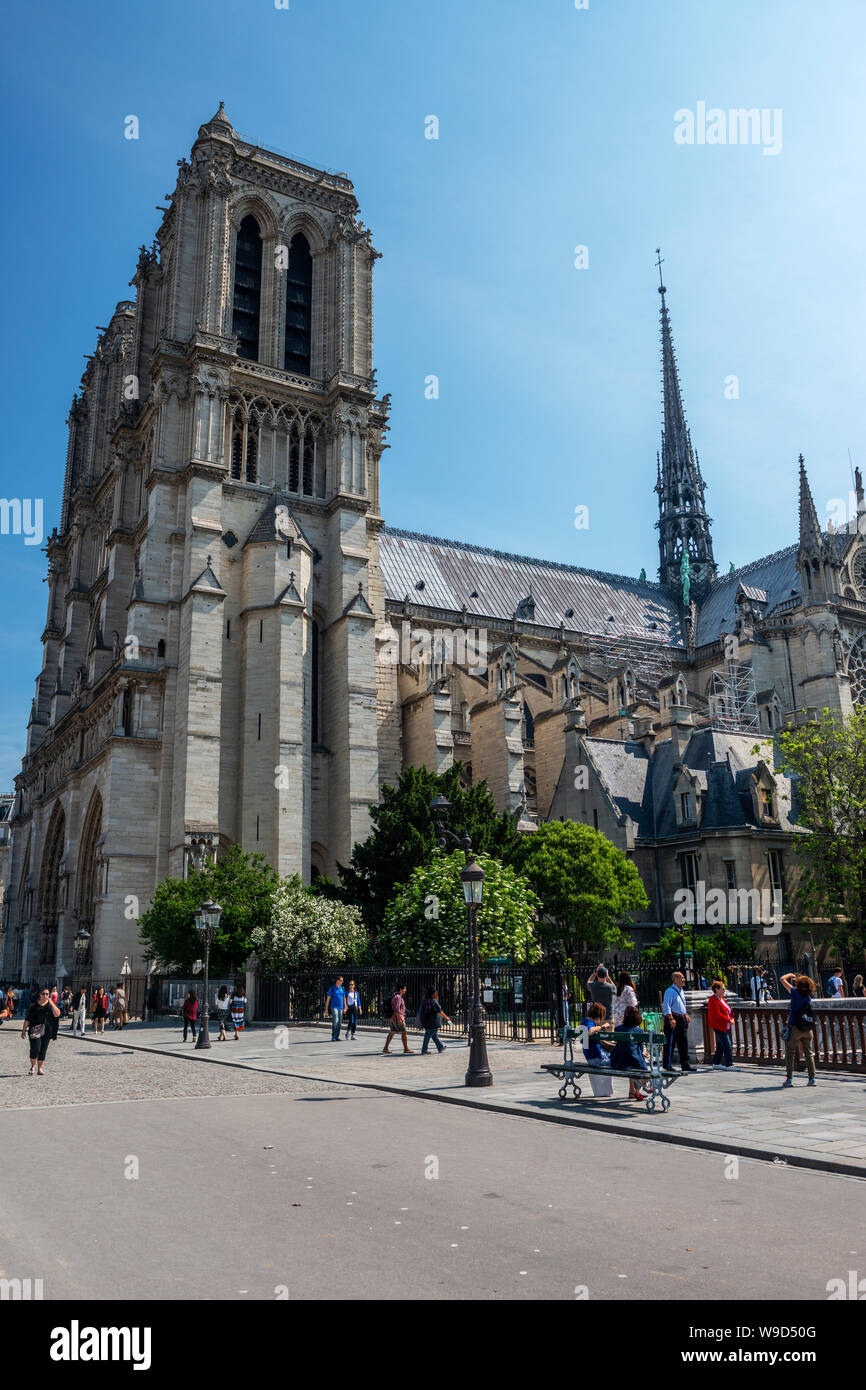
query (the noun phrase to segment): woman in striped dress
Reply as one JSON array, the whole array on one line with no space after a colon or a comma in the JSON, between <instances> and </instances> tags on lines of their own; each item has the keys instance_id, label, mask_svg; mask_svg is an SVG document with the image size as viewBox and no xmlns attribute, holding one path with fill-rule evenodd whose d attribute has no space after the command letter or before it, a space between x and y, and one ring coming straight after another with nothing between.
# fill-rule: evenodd
<instances>
[{"instance_id":1,"label":"woman in striped dress","mask_svg":"<svg viewBox=\"0 0 866 1390\"><path fill-rule=\"evenodd\" d=\"M239 1032L243 1030L245 1025L245 1015L246 997L242 988L238 988L234 992L231 999L230 1008L234 1032L234 1040L239 1040Z\"/></svg>"}]
</instances>

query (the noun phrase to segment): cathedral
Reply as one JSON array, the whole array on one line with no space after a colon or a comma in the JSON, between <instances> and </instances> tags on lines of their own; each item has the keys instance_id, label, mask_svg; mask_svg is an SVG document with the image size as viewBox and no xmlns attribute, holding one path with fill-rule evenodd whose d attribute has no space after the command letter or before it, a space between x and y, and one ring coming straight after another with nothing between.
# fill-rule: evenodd
<instances>
[{"instance_id":1,"label":"cathedral","mask_svg":"<svg viewBox=\"0 0 866 1390\"><path fill-rule=\"evenodd\" d=\"M789 944L809 931L789 913L796 817L789 782L773 763L773 733L826 707L843 716L866 699L866 503L858 474L855 518L842 527L822 529L801 458L798 477L799 537L785 550L719 575L700 464L687 427L664 284L659 286L665 420L657 466L659 580L587 570L388 527L379 511L379 473L388 425L389 396L380 395L372 358L372 282L376 253L349 180L243 141L221 105L183 160L153 247L140 249L130 300L120 301L101 333L71 408L60 525L47 540L48 604L25 755L8 812L0 976L11 980L71 972L82 927L97 976L141 963L137 921L164 876L181 876L235 845L263 853L282 874L334 876L369 829L369 807L407 764L444 770L457 760L529 834L544 819L571 819L594 825L635 859L651 904L635 925L637 939L651 942L673 918L676 889L770 890L782 913L750 929Z\"/></svg>"}]
</instances>

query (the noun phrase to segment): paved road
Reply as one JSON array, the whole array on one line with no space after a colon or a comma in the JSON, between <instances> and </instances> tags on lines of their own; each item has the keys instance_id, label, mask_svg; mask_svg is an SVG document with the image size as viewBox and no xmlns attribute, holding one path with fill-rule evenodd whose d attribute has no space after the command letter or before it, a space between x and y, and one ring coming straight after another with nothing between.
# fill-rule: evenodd
<instances>
[{"instance_id":1,"label":"paved road","mask_svg":"<svg viewBox=\"0 0 866 1390\"><path fill-rule=\"evenodd\" d=\"M590 1125L640 1136L650 1136L754 1156L780 1157L821 1167L835 1163L843 1171L866 1175L866 1075L820 1072L816 1088L808 1089L805 1074L796 1076L793 1090L781 1089L784 1072L780 1067L743 1067L730 1074L705 1069L677 1081L670 1090L671 1110L649 1116L643 1105L627 1101L627 1082L614 1081L614 1098L595 1101L584 1079L582 1098L561 1103L556 1096L559 1083L539 1070L542 1063L562 1057L559 1048L496 1041L489 1044L495 1087L468 1093L475 1103L504 1107L516 1113L568 1120L582 1127ZM175 1026L139 1025L105 1037L106 1052L117 1041L185 1057L186 1070L228 1070L209 1066L206 1058L278 1075L291 1073L321 1080L394 1086L410 1093L461 1101L468 1097L463 1081L468 1049L457 1042L441 1054L405 1056L392 1045L391 1056L380 1055L385 1033L365 1030L352 1043L331 1043L328 1028L265 1026L248 1029L239 1042L214 1043L210 1053L195 1052L191 1040L183 1045L181 1028ZM63 1037L59 1048L83 1045ZM94 1051L104 1043L93 1041Z\"/></svg>"},{"instance_id":2,"label":"paved road","mask_svg":"<svg viewBox=\"0 0 866 1390\"><path fill-rule=\"evenodd\" d=\"M825 1299L827 1280L866 1270L863 1182L741 1159L738 1178L727 1178L724 1156L392 1095L207 1066L193 1068L176 1058L60 1042L48 1077L19 1082L10 1068L24 1044L0 1037L0 1131L4 1152L0 1212L3 1276L43 1279L45 1298L271 1299L285 1287L291 1299L571 1299L585 1285L590 1299ZM113 1104L100 1102L110 1067Z\"/></svg>"}]
</instances>

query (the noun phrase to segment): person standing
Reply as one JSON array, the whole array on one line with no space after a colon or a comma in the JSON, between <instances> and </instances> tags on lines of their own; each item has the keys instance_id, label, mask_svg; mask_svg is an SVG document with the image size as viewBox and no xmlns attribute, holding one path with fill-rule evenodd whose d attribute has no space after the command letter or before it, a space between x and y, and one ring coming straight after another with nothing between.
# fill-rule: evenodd
<instances>
[{"instance_id":1,"label":"person standing","mask_svg":"<svg viewBox=\"0 0 866 1390\"><path fill-rule=\"evenodd\" d=\"M245 1029L245 1019L246 997L242 987L236 987L233 992L230 1002L230 1010L234 1032L234 1040L239 1040L239 1033Z\"/></svg>"},{"instance_id":2,"label":"person standing","mask_svg":"<svg viewBox=\"0 0 866 1390\"><path fill-rule=\"evenodd\" d=\"M87 995L85 987L80 986L72 997L72 1029L73 1035L78 1031L83 1038L85 1033L86 1023L86 1015Z\"/></svg>"},{"instance_id":3,"label":"person standing","mask_svg":"<svg viewBox=\"0 0 866 1390\"><path fill-rule=\"evenodd\" d=\"M382 1053L389 1053L391 1040L398 1032L401 1036L404 1054L412 1054L412 1050L409 1048L405 1018L405 996L407 989L407 984L402 984L393 994L390 1001L390 1030Z\"/></svg>"},{"instance_id":4,"label":"person standing","mask_svg":"<svg viewBox=\"0 0 866 1390\"><path fill-rule=\"evenodd\" d=\"M104 990L101 986L97 986L93 994L92 1007L94 1032L104 1033L104 1025L108 1010L108 997Z\"/></svg>"},{"instance_id":5,"label":"person standing","mask_svg":"<svg viewBox=\"0 0 866 1390\"><path fill-rule=\"evenodd\" d=\"M196 1038L196 1022L198 1015L198 1000L194 989L190 988L182 1006L182 1014L184 1026L183 1031L183 1042L187 1040L188 1029L191 1029L193 1042Z\"/></svg>"},{"instance_id":6,"label":"person standing","mask_svg":"<svg viewBox=\"0 0 866 1390\"><path fill-rule=\"evenodd\" d=\"M10 985L6 991L5 997L0 1008L0 1023L4 1020L13 1018L15 1011L15 991Z\"/></svg>"},{"instance_id":7,"label":"person standing","mask_svg":"<svg viewBox=\"0 0 866 1390\"><path fill-rule=\"evenodd\" d=\"M790 995L790 1004L785 1033L786 1049L785 1053L786 1079L782 1084L784 1089L792 1086L793 1065L798 1046L802 1046L806 1061L809 1080L808 1085L814 1087L816 1070L812 1047L812 1031L814 1024L812 1009L812 997L816 987L814 982L809 976L790 973L780 977L780 982Z\"/></svg>"},{"instance_id":8,"label":"person standing","mask_svg":"<svg viewBox=\"0 0 866 1390\"><path fill-rule=\"evenodd\" d=\"M613 1017L614 1027L617 1031L621 1028L626 1009L631 1008L638 1008L638 1002L633 979L629 973L621 972L618 977L613 1007Z\"/></svg>"},{"instance_id":9,"label":"person standing","mask_svg":"<svg viewBox=\"0 0 866 1390\"><path fill-rule=\"evenodd\" d=\"M842 970L837 968L833 971L827 984L826 993L828 998L839 998L844 997L844 982Z\"/></svg>"},{"instance_id":10,"label":"person standing","mask_svg":"<svg viewBox=\"0 0 866 1390\"><path fill-rule=\"evenodd\" d=\"M864 985L864 978L862 974L856 974L852 983L852 996L856 998L861 998L866 997L866 985Z\"/></svg>"},{"instance_id":11,"label":"person standing","mask_svg":"<svg viewBox=\"0 0 866 1390\"><path fill-rule=\"evenodd\" d=\"M227 1040L226 1029L226 1023L229 1012L230 1001L227 987L224 984L219 990L215 1001L219 1026L219 1030L218 1041Z\"/></svg>"},{"instance_id":12,"label":"person standing","mask_svg":"<svg viewBox=\"0 0 866 1390\"><path fill-rule=\"evenodd\" d=\"M438 999L438 993L436 989L431 987L426 990L426 996L421 1008L421 1019L424 1030L424 1037L421 1049L421 1056L427 1053L431 1038L439 1053L447 1049L447 1045L440 1042L438 1032L442 1022L451 1023L451 1018L444 1014Z\"/></svg>"},{"instance_id":13,"label":"person standing","mask_svg":"<svg viewBox=\"0 0 866 1390\"><path fill-rule=\"evenodd\" d=\"M688 1053L688 1027L690 1019L687 1009L684 991L685 978L681 972L677 971L672 974L671 984L665 992L662 1005L664 1017L665 1051L665 1067L669 1070L673 1069L673 1048L676 1043L682 1072L686 1073L692 1070Z\"/></svg>"},{"instance_id":14,"label":"person standing","mask_svg":"<svg viewBox=\"0 0 866 1390\"><path fill-rule=\"evenodd\" d=\"M35 1063L38 1075L44 1075L43 1067L49 1043L56 1035L56 1028L60 1013L58 1006L51 1001L49 988L44 988L38 992L36 1001L28 1007L21 1033L22 1038L29 1037L30 1051L30 1062L29 1075L33 1075Z\"/></svg>"},{"instance_id":15,"label":"person standing","mask_svg":"<svg viewBox=\"0 0 866 1390\"><path fill-rule=\"evenodd\" d=\"M355 1040L357 1022L362 1012L360 997L354 980L350 980L348 989L345 996L346 1004L346 1039Z\"/></svg>"},{"instance_id":16,"label":"person standing","mask_svg":"<svg viewBox=\"0 0 866 1390\"><path fill-rule=\"evenodd\" d=\"M329 989L326 998L326 1010L330 1010L332 1022L332 1042L340 1040L342 1019L345 1006L345 991L343 987L343 978L341 975Z\"/></svg>"},{"instance_id":17,"label":"person standing","mask_svg":"<svg viewBox=\"0 0 866 1390\"><path fill-rule=\"evenodd\" d=\"M589 977L587 984L590 998L592 1002L601 1004L605 1009L605 1018L610 1021L614 1015L614 1007L615 991L607 967L600 963Z\"/></svg>"},{"instance_id":18,"label":"person standing","mask_svg":"<svg viewBox=\"0 0 866 1390\"><path fill-rule=\"evenodd\" d=\"M713 1068L726 1070L734 1067L730 1034L732 1025L732 1010L725 998L725 986L721 980L712 980L712 993L708 1001L708 1022L715 1035L716 1046L713 1061Z\"/></svg>"},{"instance_id":19,"label":"person standing","mask_svg":"<svg viewBox=\"0 0 866 1390\"><path fill-rule=\"evenodd\" d=\"M65 1018L69 1016L71 1003L72 991L70 987L65 986L60 996L59 1004L61 1012L61 1017Z\"/></svg>"},{"instance_id":20,"label":"person standing","mask_svg":"<svg viewBox=\"0 0 866 1390\"><path fill-rule=\"evenodd\" d=\"M114 1027L122 1030L127 1021L127 1007L125 991L123 985L118 985L114 997L113 1020Z\"/></svg>"}]
</instances>

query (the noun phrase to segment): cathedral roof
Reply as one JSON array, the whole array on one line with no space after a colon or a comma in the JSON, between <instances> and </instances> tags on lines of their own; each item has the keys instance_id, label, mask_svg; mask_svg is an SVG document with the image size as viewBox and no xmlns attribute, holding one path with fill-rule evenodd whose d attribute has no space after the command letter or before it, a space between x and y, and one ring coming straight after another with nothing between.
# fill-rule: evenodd
<instances>
[{"instance_id":1,"label":"cathedral roof","mask_svg":"<svg viewBox=\"0 0 866 1390\"><path fill-rule=\"evenodd\" d=\"M718 640L721 632L733 633L737 615L736 600L741 590L750 596L759 590L764 596L759 601L767 606L763 611L765 616L781 603L801 592L800 576L797 567L797 545L793 545L743 567L714 581L699 611L695 644L701 646Z\"/></svg>"},{"instance_id":2,"label":"cathedral roof","mask_svg":"<svg viewBox=\"0 0 866 1390\"><path fill-rule=\"evenodd\" d=\"M624 632L678 647L684 645L677 605L659 584L574 566L506 553L474 545L436 538L386 526L381 533L381 561L387 600L400 603L407 596L412 605L458 613L465 607L472 614L508 622L531 590L535 608L534 620L539 626L614 637Z\"/></svg>"},{"instance_id":3,"label":"cathedral roof","mask_svg":"<svg viewBox=\"0 0 866 1390\"><path fill-rule=\"evenodd\" d=\"M638 837L650 840L675 836L678 832L673 790L676 778L673 745L670 740L660 741L649 756L641 743L587 738L586 743L588 754L615 805L635 822ZM682 763L702 788L703 799L701 830L758 827L752 796L752 778L760 759L754 751L755 735L705 728L692 733ZM780 831L796 829L796 794L788 777L776 770Z\"/></svg>"}]
</instances>

